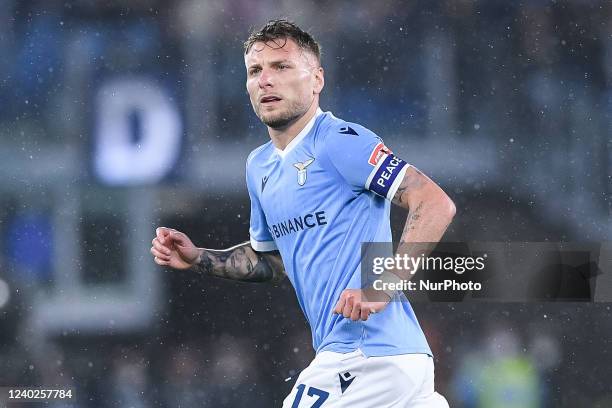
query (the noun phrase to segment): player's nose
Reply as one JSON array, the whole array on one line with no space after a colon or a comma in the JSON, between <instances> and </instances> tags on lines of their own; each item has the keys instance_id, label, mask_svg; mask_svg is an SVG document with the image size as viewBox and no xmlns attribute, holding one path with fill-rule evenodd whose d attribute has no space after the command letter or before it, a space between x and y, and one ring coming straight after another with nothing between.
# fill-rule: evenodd
<instances>
[{"instance_id":1,"label":"player's nose","mask_svg":"<svg viewBox=\"0 0 612 408\"><path fill-rule=\"evenodd\" d=\"M262 88L268 87L273 85L272 77L272 73L270 70L264 69L263 69L259 77L258 82L259 87Z\"/></svg>"}]
</instances>

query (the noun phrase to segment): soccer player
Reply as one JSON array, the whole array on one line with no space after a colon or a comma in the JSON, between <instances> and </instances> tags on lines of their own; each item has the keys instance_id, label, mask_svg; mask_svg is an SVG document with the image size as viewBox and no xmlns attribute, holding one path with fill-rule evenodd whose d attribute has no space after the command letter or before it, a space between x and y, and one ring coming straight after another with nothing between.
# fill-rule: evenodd
<instances>
[{"instance_id":1,"label":"soccer player","mask_svg":"<svg viewBox=\"0 0 612 408\"><path fill-rule=\"evenodd\" d=\"M316 358L301 374L282 407L288 408L309 407L448 407L446 399L434 391L434 370L432 354L410 304L403 294L362 287L360 269L362 242L391 242L390 202L410 210L397 252L406 255L418 242L438 242L455 214L455 206L443 190L419 171L394 155L373 132L356 123L347 122L319 109L319 96L324 86L324 72L320 62L320 48L312 36L287 20L272 20L245 41L246 86L254 111L267 128L271 140L253 151L247 158L246 179L251 202L250 241L225 250L197 248L184 233L165 227L157 228L151 251L157 264L178 269L191 269L209 275L250 282L276 281L287 275L295 289L299 303L311 327Z\"/></svg>"}]
</instances>

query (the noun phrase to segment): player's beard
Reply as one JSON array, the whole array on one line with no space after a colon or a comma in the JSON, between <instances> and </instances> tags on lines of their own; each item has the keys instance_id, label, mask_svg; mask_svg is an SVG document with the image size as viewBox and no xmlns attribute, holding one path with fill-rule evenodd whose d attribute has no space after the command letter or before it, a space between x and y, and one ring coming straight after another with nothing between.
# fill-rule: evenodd
<instances>
[{"instance_id":1,"label":"player's beard","mask_svg":"<svg viewBox=\"0 0 612 408\"><path fill-rule=\"evenodd\" d=\"M278 110L271 112L262 113L261 105L257 105L256 114L263 123L269 127L275 129L281 129L286 127L298 119L306 113L308 109L308 105L297 102L289 102L287 107L283 110Z\"/></svg>"}]
</instances>

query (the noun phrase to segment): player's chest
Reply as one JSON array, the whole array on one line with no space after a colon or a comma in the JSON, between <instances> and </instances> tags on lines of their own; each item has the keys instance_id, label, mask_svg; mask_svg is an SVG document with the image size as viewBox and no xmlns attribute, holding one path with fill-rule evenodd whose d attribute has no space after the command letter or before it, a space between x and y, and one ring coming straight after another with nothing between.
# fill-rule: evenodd
<instances>
[{"instance_id":1,"label":"player's chest","mask_svg":"<svg viewBox=\"0 0 612 408\"><path fill-rule=\"evenodd\" d=\"M261 178L259 182L260 194L260 201L265 212L269 216L298 212L302 209L311 209L318 208L331 198L337 192L338 182L334 175L323 166L322 159L309 151L305 150L275 160L261 172Z\"/></svg>"}]
</instances>

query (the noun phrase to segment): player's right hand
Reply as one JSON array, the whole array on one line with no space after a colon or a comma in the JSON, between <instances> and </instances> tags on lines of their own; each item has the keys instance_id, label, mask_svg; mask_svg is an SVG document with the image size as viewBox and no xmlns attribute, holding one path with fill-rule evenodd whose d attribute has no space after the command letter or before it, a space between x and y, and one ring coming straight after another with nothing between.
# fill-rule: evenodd
<instances>
[{"instance_id":1,"label":"player's right hand","mask_svg":"<svg viewBox=\"0 0 612 408\"><path fill-rule=\"evenodd\" d=\"M193 266L198 260L201 250L195 246L186 234L170 228L162 227L156 228L156 236L152 241L152 246L150 251L154 258L155 263L162 266L167 266L177 269L187 269Z\"/></svg>"}]
</instances>

